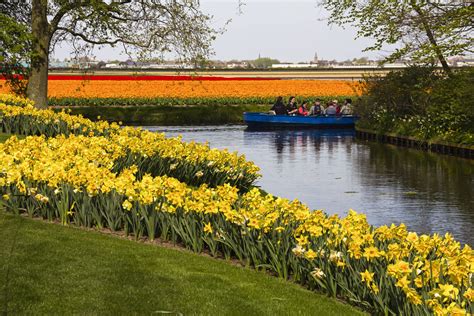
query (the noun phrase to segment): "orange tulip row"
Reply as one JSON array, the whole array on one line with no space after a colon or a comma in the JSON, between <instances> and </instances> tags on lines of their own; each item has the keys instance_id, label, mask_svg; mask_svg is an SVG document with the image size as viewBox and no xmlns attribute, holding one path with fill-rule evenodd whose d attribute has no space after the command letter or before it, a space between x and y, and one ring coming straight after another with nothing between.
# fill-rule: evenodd
<instances>
[{"instance_id":1,"label":"orange tulip row","mask_svg":"<svg viewBox=\"0 0 474 316\"><path fill-rule=\"evenodd\" d=\"M58 98L68 97L77 98L159 98L163 97L170 98L201 98L234 97L248 98L253 97L272 97L280 95L285 96L295 95L304 97L315 96L346 96L359 94L360 86L358 82L337 80L256 80L234 81L183 81L173 80L149 81L137 80L133 81L103 80L82 81L78 80L51 80L49 83L48 96ZM8 91L3 82L0 82L0 92L6 93Z\"/></svg>"}]
</instances>

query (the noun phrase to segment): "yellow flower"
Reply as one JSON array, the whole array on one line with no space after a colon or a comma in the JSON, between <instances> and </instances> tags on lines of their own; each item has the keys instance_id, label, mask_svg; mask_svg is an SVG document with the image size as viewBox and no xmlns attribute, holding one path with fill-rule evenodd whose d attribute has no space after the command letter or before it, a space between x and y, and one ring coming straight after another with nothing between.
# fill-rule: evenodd
<instances>
[{"instance_id":1,"label":"yellow flower","mask_svg":"<svg viewBox=\"0 0 474 316\"><path fill-rule=\"evenodd\" d=\"M418 241L418 237L417 233L413 232L409 232L407 235L406 240L411 243L416 243Z\"/></svg>"},{"instance_id":2,"label":"yellow flower","mask_svg":"<svg viewBox=\"0 0 474 316\"><path fill-rule=\"evenodd\" d=\"M296 238L295 238L299 245L304 246L308 244L308 236L302 235L298 237Z\"/></svg>"},{"instance_id":3,"label":"yellow flower","mask_svg":"<svg viewBox=\"0 0 474 316\"><path fill-rule=\"evenodd\" d=\"M201 171L198 171L195 173L195 177L199 178L203 176L205 174Z\"/></svg>"},{"instance_id":4,"label":"yellow flower","mask_svg":"<svg viewBox=\"0 0 474 316\"><path fill-rule=\"evenodd\" d=\"M442 296L452 299L456 299L459 293L459 289L455 287L451 284L439 284L440 292Z\"/></svg>"},{"instance_id":5,"label":"yellow flower","mask_svg":"<svg viewBox=\"0 0 474 316\"><path fill-rule=\"evenodd\" d=\"M313 260L317 256L316 252L311 249L307 250L309 251L306 251L305 255L306 259L311 260Z\"/></svg>"},{"instance_id":6,"label":"yellow flower","mask_svg":"<svg viewBox=\"0 0 474 316\"><path fill-rule=\"evenodd\" d=\"M3 200L8 201L10 198L8 194L4 194L2 197Z\"/></svg>"},{"instance_id":7,"label":"yellow flower","mask_svg":"<svg viewBox=\"0 0 474 316\"><path fill-rule=\"evenodd\" d=\"M419 305L422 303L422 299L421 298L416 291L412 288L405 288L404 290L408 299L411 303L415 305Z\"/></svg>"},{"instance_id":8,"label":"yellow flower","mask_svg":"<svg viewBox=\"0 0 474 316\"><path fill-rule=\"evenodd\" d=\"M130 201L126 200L122 203L122 207L126 210L130 211L131 210L133 205L132 204Z\"/></svg>"},{"instance_id":9,"label":"yellow flower","mask_svg":"<svg viewBox=\"0 0 474 316\"><path fill-rule=\"evenodd\" d=\"M275 227L275 231L280 233L281 232L285 230L285 228L281 226L280 226L276 228Z\"/></svg>"},{"instance_id":10,"label":"yellow flower","mask_svg":"<svg viewBox=\"0 0 474 316\"><path fill-rule=\"evenodd\" d=\"M305 253L305 249L300 245L298 245L292 249L293 254L298 257L300 257Z\"/></svg>"},{"instance_id":11,"label":"yellow flower","mask_svg":"<svg viewBox=\"0 0 474 316\"><path fill-rule=\"evenodd\" d=\"M337 261L336 264L337 267L344 268L346 265L347 264L343 261Z\"/></svg>"},{"instance_id":12,"label":"yellow flower","mask_svg":"<svg viewBox=\"0 0 474 316\"><path fill-rule=\"evenodd\" d=\"M468 288L465 292L463 296L469 301L472 302L474 302L474 290L472 288Z\"/></svg>"},{"instance_id":13,"label":"yellow flower","mask_svg":"<svg viewBox=\"0 0 474 316\"><path fill-rule=\"evenodd\" d=\"M412 269L410 267L409 263L408 263L404 261L400 260L393 264L388 265L387 270L388 274L391 276L397 276L411 273Z\"/></svg>"},{"instance_id":14,"label":"yellow flower","mask_svg":"<svg viewBox=\"0 0 474 316\"><path fill-rule=\"evenodd\" d=\"M360 273L362 281L367 283L368 284L373 281L373 277L374 273L372 273L367 270L364 270L366 271Z\"/></svg>"},{"instance_id":15,"label":"yellow flower","mask_svg":"<svg viewBox=\"0 0 474 316\"><path fill-rule=\"evenodd\" d=\"M370 288L374 294L378 294L379 293L379 289L375 283L372 283L370 287Z\"/></svg>"},{"instance_id":16,"label":"yellow flower","mask_svg":"<svg viewBox=\"0 0 474 316\"><path fill-rule=\"evenodd\" d=\"M415 284L417 288L422 288L423 286L423 282L421 277L417 277L414 281Z\"/></svg>"},{"instance_id":17,"label":"yellow flower","mask_svg":"<svg viewBox=\"0 0 474 316\"><path fill-rule=\"evenodd\" d=\"M49 200L49 198L40 194L36 194L35 196L35 200L36 199L41 202L43 203L47 203Z\"/></svg>"},{"instance_id":18,"label":"yellow flower","mask_svg":"<svg viewBox=\"0 0 474 316\"><path fill-rule=\"evenodd\" d=\"M207 233L212 234L213 231L212 226L210 222L208 222L204 227L204 232Z\"/></svg>"},{"instance_id":19,"label":"yellow flower","mask_svg":"<svg viewBox=\"0 0 474 316\"><path fill-rule=\"evenodd\" d=\"M396 286L401 288L404 289L408 289L409 287L410 282L407 280L407 276L405 276L403 277L397 281Z\"/></svg>"},{"instance_id":20,"label":"yellow flower","mask_svg":"<svg viewBox=\"0 0 474 316\"><path fill-rule=\"evenodd\" d=\"M364 251L363 256L369 261L375 258L377 258L385 254L383 251L379 251L379 250L377 247L371 246L364 249Z\"/></svg>"},{"instance_id":21,"label":"yellow flower","mask_svg":"<svg viewBox=\"0 0 474 316\"><path fill-rule=\"evenodd\" d=\"M316 268L310 273L313 278L318 279L322 279L325 275L325 273L321 270L322 269Z\"/></svg>"}]
</instances>

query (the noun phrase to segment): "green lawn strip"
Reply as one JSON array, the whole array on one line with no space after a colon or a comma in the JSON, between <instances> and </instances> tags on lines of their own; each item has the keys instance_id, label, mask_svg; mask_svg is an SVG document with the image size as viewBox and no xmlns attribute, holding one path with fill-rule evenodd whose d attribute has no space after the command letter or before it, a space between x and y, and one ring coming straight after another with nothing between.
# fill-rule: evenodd
<instances>
[{"instance_id":1,"label":"green lawn strip","mask_svg":"<svg viewBox=\"0 0 474 316\"><path fill-rule=\"evenodd\" d=\"M0 209L0 312L4 314L146 314L171 312L175 314L240 315L353 315L362 313L348 305L307 290L297 285L257 271L236 266L222 260L218 260L186 251L137 242L89 231L42 222L8 214Z\"/></svg>"},{"instance_id":2,"label":"green lawn strip","mask_svg":"<svg viewBox=\"0 0 474 316\"><path fill-rule=\"evenodd\" d=\"M8 134L0 133L0 143L3 142L5 142L10 136L11 138L11 134Z\"/></svg>"},{"instance_id":3,"label":"green lawn strip","mask_svg":"<svg viewBox=\"0 0 474 316\"><path fill-rule=\"evenodd\" d=\"M11 134L0 133L0 143L4 142L13 135ZM19 139L23 138L26 136L20 135L16 135Z\"/></svg>"}]
</instances>

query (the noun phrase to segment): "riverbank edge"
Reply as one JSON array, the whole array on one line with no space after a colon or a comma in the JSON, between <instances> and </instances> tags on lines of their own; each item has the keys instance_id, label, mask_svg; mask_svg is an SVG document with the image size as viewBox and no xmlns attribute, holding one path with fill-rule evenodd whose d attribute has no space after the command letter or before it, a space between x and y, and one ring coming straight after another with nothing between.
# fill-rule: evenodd
<instances>
[{"instance_id":1,"label":"riverbank edge","mask_svg":"<svg viewBox=\"0 0 474 316\"><path fill-rule=\"evenodd\" d=\"M474 146L465 146L457 144L440 142L432 142L414 137L403 136L392 133L381 133L374 130L360 128L356 126L356 138L364 140L375 141L394 145L402 147L406 147L426 151L442 154L460 157L468 159L474 159Z\"/></svg>"},{"instance_id":2,"label":"riverbank edge","mask_svg":"<svg viewBox=\"0 0 474 316\"><path fill-rule=\"evenodd\" d=\"M73 115L81 115L86 118L93 120L101 119L111 122L121 122L125 125L140 126L154 126L201 125L218 125L243 124L243 112L267 112L271 107L271 105L265 104L245 104L243 105L222 106L200 105L178 106L130 106L126 107L122 106L84 106L78 107L56 106L49 107L54 111L59 112L64 110Z\"/></svg>"}]
</instances>

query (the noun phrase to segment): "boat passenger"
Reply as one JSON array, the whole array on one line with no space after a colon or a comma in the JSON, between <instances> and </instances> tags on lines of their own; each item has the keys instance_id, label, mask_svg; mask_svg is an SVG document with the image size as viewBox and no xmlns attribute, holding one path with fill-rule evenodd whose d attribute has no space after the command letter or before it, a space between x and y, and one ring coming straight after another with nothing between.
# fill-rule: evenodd
<instances>
[{"instance_id":1,"label":"boat passenger","mask_svg":"<svg viewBox=\"0 0 474 316\"><path fill-rule=\"evenodd\" d=\"M338 103L338 100L335 99L332 101L336 109L336 115L340 115L341 107Z\"/></svg>"},{"instance_id":2,"label":"boat passenger","mask_svg":"<svg viewBox=\"0 0 474 316\"><path fill-rule=\"evenodd\" d=\"M322 115L324 114L324 108L321 104L321 102L318 98L314 103L314 105L310 108L309 115L313 116Z\"/></svg>"},{"instance_id":3,"label":"boat passenger","mask_svg":"<svg viewBox=\"0 0 474 316\"><path fill-rule=\"evenodd\" d=\"M333 102L334 101L330 101L328 104L328 105L325 111L326 115L331 116L337 115L336 114L337 112L336 107Z\"/></svg>"},{"instance_id":4,"label":"boat passenger","mask_svg":"<svg viewBox=\"0 0 474 316\"><path fill-rule=\"evenodd\" d=\"M298 109L298 115L303 116L308 116L309 113L306 106L307 105L307 101L304 101Z\"/></svg>"},{"instance_id":5,"label":"boat passenger","mask_svg":"<svg viewBox=\"0 0 474 316\"><path fill-rule=\"evenodd\" d=\"M283 102L283 98L280 96L278 96L276 101L274 105L272 106L271 111L274 111L276 115L287 115L288 113L288 112Z\"/></svg>"},{"instance_id":6,"label":"boat passenger","mask_svg":"<svg viewBox=\"0 0 474 316\"><path fill-rule=\"evenodd\" d=\"M293 115L297 113L298 111L297 103L296 102L296 98L293 96L292 95L289 99L289 102L287 106L287 110L289 115Z\"/></svg>"},{"instance_id":7,"label":"boat passenger","mask_svg":"<svg viewBox=\"0 0 474 316\"><path fill-rule=\"evenodd\" d=\"M352 101L350 98L346 98L348 99L345 99L344 104L341 109L341 115L351 115L353 114Z\"/></svg>"}]
</instances>

